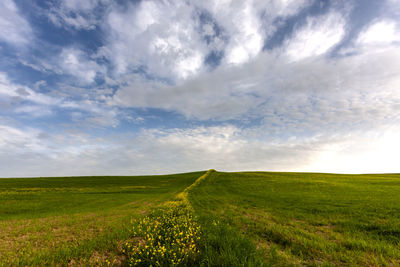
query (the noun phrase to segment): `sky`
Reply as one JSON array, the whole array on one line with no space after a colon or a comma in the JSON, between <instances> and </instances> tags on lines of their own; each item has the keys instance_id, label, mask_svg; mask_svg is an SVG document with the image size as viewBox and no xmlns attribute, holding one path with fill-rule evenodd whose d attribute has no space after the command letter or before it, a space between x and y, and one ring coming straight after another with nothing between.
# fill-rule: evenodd
<instances>
[{"instance_id":1,"label":"sky","mask_svg":"<svg viewBox=\"0 0 400 267\"><path fill-rule=\"evenodd\" d=\"M169 1L56 0L52 1L2 0L0 4L0 177L163 174L202 170L213 168L222 171L287 171L353 173L399 172L400 130L400 0L339 0L333 1L307 0L233 1L229 0Z\"/></svg>"}]
</instances>

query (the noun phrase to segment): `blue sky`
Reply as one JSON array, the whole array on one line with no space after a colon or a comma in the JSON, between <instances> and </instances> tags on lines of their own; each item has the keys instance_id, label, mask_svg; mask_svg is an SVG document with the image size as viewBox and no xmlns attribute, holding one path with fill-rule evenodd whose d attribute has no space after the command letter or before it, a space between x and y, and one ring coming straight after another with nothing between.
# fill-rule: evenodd
<instances>
[{"instance_id":1,"label":"blue sky","mask_svg":"<svg viewBox=\"0 0 400 267\"><path fill-rule=\"evenodd\" d=\"M378 172L400 172L397 156L400 144L400 0L376 1L321 1L313 0L257 1L144 1L76 0L42 1L2 0L0 8L0 177L87 175L124 175L170 173L214 168L220 170L310 171L355 173Z\"/></svg>"}]
</instances>

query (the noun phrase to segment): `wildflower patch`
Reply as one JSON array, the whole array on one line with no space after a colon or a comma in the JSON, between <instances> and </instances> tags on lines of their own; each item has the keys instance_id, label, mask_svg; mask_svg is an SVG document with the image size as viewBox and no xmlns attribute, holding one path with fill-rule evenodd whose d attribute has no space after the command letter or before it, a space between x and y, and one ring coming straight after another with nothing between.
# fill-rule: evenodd
<instances>
[{"instance_id":1,"label":"wildflower patch","mask_svg":"<svg viewBox=\"0 0 400 267\"><path fill-rule=\"evenodd\" d=\"M199 249L200 235L200 227L193 215L193 209L187 197L190 190L200 182L205 179L207 175L215 170L209 170L202 176L197 179L194 184L185 189L182 193L178 194L175 200L167 202L160 208L154 211L148 216L133 222L132 230L132 237L131 241L125 243L123 247L123 252L127 257L130 266L183 266L194 265L200 253Z\"/></svg>"},{"instance_id":2,"label":"wildflower patch","mask_svg":"<svg viewBox=\"0 0 400 267\"><path fill-rule=\"evenodd\" d=\"M189 265L194 263L199 253L198 246L200 239L200 227L194 219L191 211L186 205L179 204L175 205L169 205L158 210L152 214L141 219L133 224L132 231L133 241L124 243L123 252L127 255L129 266L166 266Z\"/></svg>"}]
</instances>

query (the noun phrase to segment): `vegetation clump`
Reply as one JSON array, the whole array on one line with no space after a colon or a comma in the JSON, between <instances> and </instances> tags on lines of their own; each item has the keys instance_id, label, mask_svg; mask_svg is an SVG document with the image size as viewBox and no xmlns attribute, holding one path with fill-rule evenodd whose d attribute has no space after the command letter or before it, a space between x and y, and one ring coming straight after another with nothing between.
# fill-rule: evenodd
<instances>
[{"instance_id":1,"label":"vegetation clump","mask_svg":"<svg viewBox=\"0 0 400 267\"><path fill-rule=\"evenodd\" d=\"M134 222L132 228L132 241L126 242L123 248L123 252L127 257L130 266L186 266L195 264L199 257L200 252L199 248L200 244L200 227L193 215L193 209L188 199L188 194L191 189L196 186L210 174L213 170L209 170L195 181L191 186L187 187L184 191L177 195L175 200L167 202L163 206L152 213L152 214Z\"/></svg>"},{"instance_id":2,"label":"vegetation clump","mask_svg":"<svg viewBox=\"0 0 400 267\"><path fill-rule=\"evenodd\" d=\"M189 207L179 202L171 202L164 207L156 211L152 214L137 221L133 224L132 231L133 240L124 244L123 251L128 258L128 262L130 266L173 266L194 264L199 253L198 245L200 240L200 227L195 220Z\"/></svg>"},{"instance_id":3,"label":"vegetation clump","mask_svg":"<svg viewBox=\"0 0 400 267\"><path fill-rule=\"evenodd\" d=\"M130 266L186 266L195 264L199 258L200 252L199 248L200 244L200 227L193 215L194 211L188 199L188 194L190 190L196 186L215 170L209 170L197 179L193 184L177 195L175 200L167 202L160 208L153 212L152 214L134 222L132 228L132 240L124 244L123 252L127 257Z\"/></svg>"}]
</instances>

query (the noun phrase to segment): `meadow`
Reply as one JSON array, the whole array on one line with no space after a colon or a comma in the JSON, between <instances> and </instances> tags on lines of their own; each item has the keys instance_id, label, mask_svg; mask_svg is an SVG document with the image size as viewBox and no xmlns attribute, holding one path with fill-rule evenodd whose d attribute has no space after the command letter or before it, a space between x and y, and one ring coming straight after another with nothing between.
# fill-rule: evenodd
<instances>
[{"instance_id":1,"label":"meadow","mask_svg":"<svg viewBox=\"0 0 400 267\"><path fill-rule=\"evenodd\" d=\"M271 266L400 266L400 174L351 175L307 173L242 172L228 173L211 170L207 172L152 176L34 178L0 179L0 266L136 266Z\"/></svg>"},{"instance_id":2,"label":"meadow","mask_svg":"<svg viewBox=\"0 0 400 267\"><path fill-rule=\"evenodd\" d=\"M0 178L0 266L36 266L53 265L64 266L69 265L103 265L107 259L113 259L116 264L121 264L124 259L120 257L120 249L122 240L129 239L130 234L129 227L132 218L142 216L162 203L170 199L190 185L205 172L190 173L173 175L120 177L73 177L51 178Z\"/></svg>"},{"instance_id":3,"label":"meadow","mask_svg":"<svg viewBox=\"0 0 400 267\"><path fill-rule=\"evenodd\" d=\"M210 252L205 261L227 266L255 266L259 265L272 266L400 266L400 174L368 175L347 175L331 174L254 172L230 173L214 172L199 186L193 189L189 198L203 224L204 231L216 232L214 239L219 254ZM218 222L220 231L230 231L222 235L215 230L211 221ZM249 257L243 257L241 250L246 252ZM229 240L229 242L217 242L217 240ZM240 255L236 257L226 255ZM250 240L251 244L244 242Z\"/></svg>"}]
</instances>

